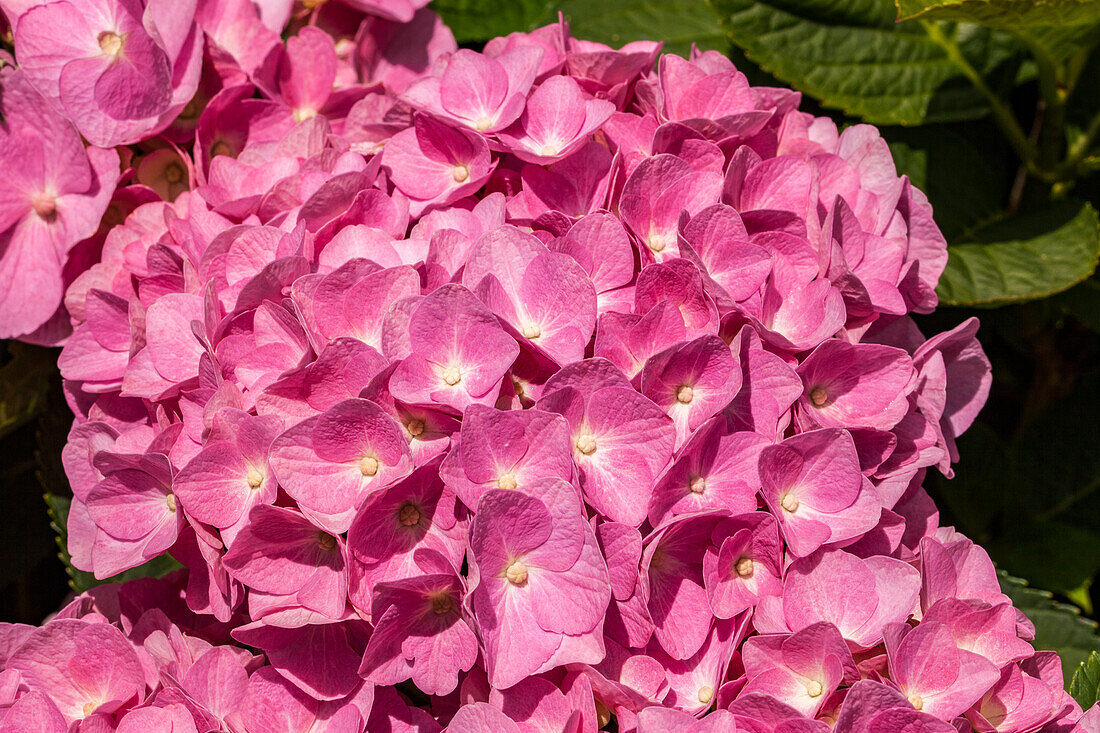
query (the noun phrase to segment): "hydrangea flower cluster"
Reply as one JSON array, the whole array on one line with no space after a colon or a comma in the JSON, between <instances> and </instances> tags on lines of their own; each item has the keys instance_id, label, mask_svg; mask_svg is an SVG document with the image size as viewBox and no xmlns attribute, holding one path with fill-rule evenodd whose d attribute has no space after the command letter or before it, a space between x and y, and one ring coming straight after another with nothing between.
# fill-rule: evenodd
<instances>
[{"instance_id":1,"label":"hydrangea flower cluster","mask_svg":"<svg viewBox=\"0 0 1100 733\"><path fill-rule=\"evenodd\" d=\"M0 0L14 33L16 67L3 69L1 251L3 335L65 345L59 361L75 420L63 458L74 495L67 530L73 564L104 579L168 552L186 568L162 579L103 586L80 596L42 627L0 626L0 731L228 731L239 733L398 731L595 731L613 719L619 731L1096 733L1100 718L1065 694L1057 655L1032 649L1033 628L1001 592L987 554L944 526L921 483L930 467L950 475L956 442L986 399L991 378L973 321L926 339L908 314L931 312L947 252L925 196L896 172L887 145L869 125L846 129L799 111L797 92L751 86L726 58L713 52L660 56L660 43L636 42L617 49L573 38L564 22L464 50L422 0L343 0L294 6L285 0Z\"/></svg>"}]
</instances>

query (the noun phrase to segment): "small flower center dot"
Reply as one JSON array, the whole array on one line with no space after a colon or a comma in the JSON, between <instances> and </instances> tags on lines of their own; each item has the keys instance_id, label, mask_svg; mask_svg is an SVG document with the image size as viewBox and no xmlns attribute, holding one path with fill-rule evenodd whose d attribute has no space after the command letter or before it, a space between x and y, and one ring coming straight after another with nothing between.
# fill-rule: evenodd
<instances>
[{"instance_id":1,"label":"small flower center dot","mask_svg":"<svg viewBox=\"0 0 1100 733\"><path fill-rule=\"evenodd\" d=\"M788 493L783 496L780 503L782 508L789 513L794 513L799 507L800 503L797 497Z\"/></svg>"},{"instance_id":2,"label":"small flower center dot","mask_svg":"<svg viewBox=\"0 0 1100 733\"><path fill-rule=\"evenodd\" d=\"M210 150L210 156L211 158L219 156L234 157L232 149L225 141L217 141L212 146Z\"/></svg>"},{"instance_id":3,"label":"small flower center dot","mask_svg":"<svg viewBox=\"0 0 1100 733\"><path fill-rule=\"evenodd\" d=\"M43 219L48 219L52 218L56 211L56 198L46 193L43 193L36 196L32 204L33 209L38 216Z\"/></svg>"},{"instance_id":4,"label":"small flower center dot","mask_svg":"<svg viewBox=\"0 0 1100 733\"><path fill-rule=\"evenodd\" d=\"M826 391L823 387L819 386L814 388L810 391L809 396L810 402L816 407L821 407L825 405L828 400L828 395Z\"/></svg>"},{"instance_id":5,"label":"small flower center dot","mask_svg":"<svg viewBox=\"0 0 1100 733\"><path fill-rule=\"evenodd\" d=\"M177 504L176 499L173 493L168 493L166 497L166 504L169 511L174 512L177 510Z\"/></svg>"},{"instance_id":6,"label":"small flower center dot","mask_svg":"<svg viewBox=\"0 0 1100 733\"><path fill-rule=\"evenodd\" d=\"M184 169L178 164L173 163L166 167L163 174L166 181L170 183L178 183L182 181L184 176Z\"/></svg>"},{"instance_id":7,"label":"small flower center dot","mask_svg":"<svg viewBox=\"0 0 1100 733\"><path fill-rule=\"evenodd\" d=\"M807 694L812 698L818 697L823 693L823 688L820 682L813 680L807 686Z\"/></svg>"},{"instance_id":8,"label":"small flower center dot","mask_svg":"<svg viewBox=\"0 0 1100 733\"><path fill-rule=\"evenodd\" d=\"M518 485L516 477L511 472L498 477L497 486L499 489L510 490L516 489Z\"/></svg>"},{"instance_id":9,"label":"small flower center dot","mask_svg":"<svg viewBox=\"0 0 1100 733\"><path fill-rule=\"evenodd\" d=\"M455 366L451 366L446 368L442 373L442 377L445 383L450 386L456 386L461 380L461 372L459 368Z\"/></svg>"},{"instance_id":10,"label":"small flower center dot","mask_svg":"<svg viewBox=\"0 0 1100 733\"><path fill-rule=\"evenodd\" d=\"M529 323L523 326L522 332L523 336L528 339L538 339L541 335L541 330L537 323Z\"/></svg>"},{"instance_id":11,"label":"small flower center dot","mask_svg":"<svg viewBox=\"0 0 1100 733\"><path fill-rule=\"evenodd\" d=\"M667 244L664 237L658 234L650 235L647 242L648 246L653 252L658 253L662 252L666 248Z\"/></svg>"},{"instance_id":12,"label":"small flower center dot","mask_svg":"<svg viewBox=\"0 0 1100 733\"><path fill-rule=\"evenodd\" d=\"M442 615L450 612L455 608L455 604L451 595L446 592L435 593L431 598L432 612L436 615Z\"/></svg>"},{"instance_id":13,"label":"small flower center dot","mask_svg":"<svg viewBox=\"0 0 1100 733\"><path fill-rule=\"evenodd\" d=\"M514 560L508 567L505 574L508 581L514 585L520 586L526 583L528 576L528 572L525 564L520 560Z\"/></svg>"},{"instance_id":14,"label":"small flower center dot","mask_svg":"<svg viewBox=\"0 0 1100 733\"><path fill-rule=\"evenodd\" d=\"M923 707L923 698L919 695L913 694L908 697L909 702L911 703L916 710L920 711Z\"/></svg>"},{"instance_id":15,"label":"small flower center dot","mask_svg":"<svg viewBox=\"0 0 1100 733\"><path fill-rule=\"evenodd\" d=\"M379 469L379 461L375 458L371 456L365 456L360 460L359 465L362 475L366 477L372 477L376 475Z\"/></svg>"},{"instance_id":16,"label":"small flower center dot","mask_svg":"<svg viewBox=\"0 0 1100 733\"><path fill-rule=\"evenodd\" d=\"M576 447L583 455L591 455L597 448L595 437L589 434L584 434L579 437L576 442Z\"/></svg>"},{"instance_id":17,"label":"small flower center dot","mask_svg":"<svg viewBox=\"0 0 1100 733\"><path fill-rule=\"evenodd\" d=\"M705 478L701 476L696 476L689 481L688 487L691 492L697 494L702 494L706 488Z\"/></svg>"},{"instance_id":18,"label":"small flower center dot","mask_svg":"<svg viewBox=\"0 0 1100 733\"><path fill-rule=\"evenodd\" d=\"M544 145L540 150L540 156L549 157L556 156L558 153L558 149L551 145Z\"/></svg>"},{"instance_id":19,"label":"small flower center dot","mask_svg":"<svg viewBox=\"0 0 1100 733\"><path fill-rule=\"evenodd\" d=\"M744 557L739 559L735 565L735 571L739 577L751 577L754 571L754 564L751 558Z\"/></svg>"},{"instance_id":20,"label":"small flower center dot","mask_svg":"<svg viewBox=\"0 0 1100 733\"><path fill-rule=\"evenodd\" d=\"M419 524L421 517L420 509L411 503L407 503L402 506L399 511L399 520L402 525L406 527L414 526Z\"/></svg>"},{"instance_id":21,"label":"small flower center dot","mask_svg":"<svg viewBox=\"0 0 1100 733\"><path fill-rule=\"evenodd\" d=\"M82 712L84 717L90 716L99 706L96 702L86 702L82 707Z\"/></svg>"},{"instance_id":22,"label":"small flower center dot","mask_svg":"<svg viewBox=\"0 0 1100 733\"><path fill-rule=\"evenodd\" d=\"M102 51L109 56L114 57L118 56L121 50L123 43L123 39L119 34L109 31L104 31L98 35L98 43Z\"/></svg>"},{"instance_id":23,"label":"small flower center dot","mask_svg":"<svg viewBox=\"0 0 1100 733\"><path fill-rule=\"evenodd\" d=\"M320 532L318 535L318 546L326 552L331 551L336 547L336 538L331 534L324 532Z\"/></svg>"},{"instance_id":24,"label":"small flower center dot","mask_svg":"<svg viewBox=\"0 0 1100 733\"><path fill-rule=\"evenodd\" d=\"M409 434L414 438L420 436L425 431L425 423L419 419L411 419L408 423L406 427Z\"/></svg>"},{"instance_id":25,"label":"small flower center dot","mask_svg":"<svg viewBox=\"0 0 1100 733\"><path fill-rule=\"evenodd\" d=\"M682 385L677 389L676 396L677 401L683 404L690 404L694 397L693 387L687 385Z\"/></svg>"},{"instance_id":26,"label":"small flower center dot","mask_svg":"<svg viewBox=\"0 0 1100 733\"><path fill-rule=\"evenodd\" d=\"M703 704L709 704L714 696L714 690L710 685L706 685L699 688L697 695L699 702Z\"/></svg>"},{"instance_id":27,"label":"small flower center dot","mask_svg":"<svg viewBox=\"0 0 1100 733\"><path fill-rule=\"evenodd\" d=\"M477 130L482 131L486 130L492 126L492 120L488 117L480 117L476 122L476 126Z\"/></svg>"},{"instance_id":28,"label":"small flower center dot","mask_svg":"<svg viewBox=\"0 0 1100 733\"><path fill-rule=\"evenodd\" d=\"M464 183L469 177L469 168L465 165L459 165L452 167L452 174L453 180L457 183Z\"/></svg>"},{"instance_id":29,"label":"small flower center dot","mask_svg":"<svg viewBox=\"0 0 1100 733\"><path fill-rule=\"evenodd\" d=\"M257 469L251 468L248 473L246 478L248 486L252 489L258 488L263 484L264 476Z\"/></svg>"}]
</instances>

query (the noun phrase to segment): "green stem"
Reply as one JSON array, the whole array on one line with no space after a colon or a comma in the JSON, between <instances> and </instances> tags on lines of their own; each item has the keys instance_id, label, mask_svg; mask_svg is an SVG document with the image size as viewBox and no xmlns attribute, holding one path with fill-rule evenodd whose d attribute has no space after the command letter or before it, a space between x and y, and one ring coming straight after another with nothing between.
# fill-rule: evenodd
<instances>
[{"instance_id":1,"label":"green stem","mask_svg":"<svg viewBox=\"0 0 1100 733\"><path fill-rule=\"evenodd\" d=\"M1058 168L1056 172L1059 179L1064 179L1074 176L1077 165L1087 156L1092 145L1100 134L1100 112L1097 112L1091 119L1083 134L1076 140L1067 153L1066 159Z\"/></svg>"},{"instance_id":2,"label":"green stem","mask_svg":"<svg viewBox=\"0 0 1100 733\"><path fill-rule=\"evenodd\" d=\"M948 38L937 23L921 19L921 23L928 37L943 49L951 62L955 64L976 89L987 99L995 120L1005 134L1014 150L1031 172L1036 172L1035 167L1036 150L1019 124L1008 105L993 92L978 72L963 55L954 38Z\"/></svg>"},{"instance_id":3,"label":"green stem","mask_svg":"<svg viewBox=\"0 0 1100 733\"><path fill-rule=\"evenodd\" d=\"M1045 103L1044 121L1039 143L1038 165L1041 169L1051 171L1057 168L1065 133L1065 92L1058 79L1058 67L1044 54L1033 50L1037 66L1040 93Z\"/></svg>"}]
</instances>

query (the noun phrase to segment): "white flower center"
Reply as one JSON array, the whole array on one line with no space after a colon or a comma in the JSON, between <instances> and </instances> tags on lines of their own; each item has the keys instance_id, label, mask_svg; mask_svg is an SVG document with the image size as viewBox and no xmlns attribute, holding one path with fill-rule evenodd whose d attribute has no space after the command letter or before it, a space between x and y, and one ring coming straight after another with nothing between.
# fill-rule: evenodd
<instances>
[{"instance_id":1,"label":"white flower center","mask_svg":"<svg viewBox=\"0 0 1100 733\"><path fill-rule=\"evenodd\" d=\"M596 441L593 435L589 434L582 434L576 441L576 447L583 455L590 455L596 451L597 447Z\"/></svg>"},{"instance_id":2,"label":"white flower center","mask_svg":"<svg viewBox=\"0 0 1100 733\"><path fill-rule=\"evenodd\" d=\"M754 571L754 564L751 558L744 557L739 559L735 565L735 571L739 577L751 577Z\"/></svg>"},{"instance_id":3,"label":"white flower center","mask_svg":"<svg viewBox=\"0 0 1100 733\"><path fill-rule=\"evenodd\" d=\"M823 693L823 688L820 682L813 680L807 686L807 693L809 697L814 698L818 697Z\"/></svg>"},{"instance_id":4,"label":"white flower center","mask_svg":"<svg viewBox=\"0 0 1100 733\"><path fill-rule=\"evenodd\" d=\"M520 560L514 560L508 567L505 574L508 581L514 585L520 586L526 583L528 576L528 572L525 563Z\"/></svg>"},{"instance_id":5,"label":"white flower center","mask_svg":"<svg viewBox=\"0 0 1100 733\"><path fill-rule=\"evenodd\" d=\"M246 479L248 486L252 489L257 489L263 484L264 476L255 468L250 468L247 475Z\"/></svg>"},{"instance_id":6,"label":"white flower center","mask_svg":"<svg viewBox=\"0 0 1100 733\"><path fill-rule=\"evenodd\" d=\"M710 685L706 685L699 688L697 695L699 702L703 704L709 704L714 696L714 690Z\"/></svg>"},{"instance_id":7,"label":"white flower center","mask_svg":"<svg viewBox=\"0 0 1100 733\"><path fill-rule=\"evenodd\" d=\"M476 121L476 127L478 131L482 131L486 130L492 126L492 120L488 117L483 116Z\"/></svg>"},{"instance_id":8,"label":"white flower center","mask_svg":"<svg viewBox=\"0 0 1100 733\"><path fill-rule=\"evenodd\" d=\"M359 465L362 475L366 477L372 477L376 475L379 469L379 462L375 457L369 456L365 456L360 460Z\"/></svg>"},{"instance_id":9,"label":"white flower center","mask_svg":"<svg viewBox=\"0 0 1100 733\"><path fill-rule=\"evenodd\" d=\"M800 504L799 499L789 492L782 497L780 503L782 508L789 513L793 513L799 508Z\"/></svg>"},{"instance_id":10,"label":"white flower center","mask_svg":"<svg viewBox=\"0 0 1100 733\"><path fill-rule=\"evenodd\" d=\"M166 504L169 511L174 512L177 510L177 504L176 499L173 493L168 493L166 497Z\"/></svg>"},{"instance_id":11,"label":"white flower center","mask_svg":"<svg viewBox=\"0 0 1100 733\"><path fill-rule=\"evenodd\" d=\"M682 385L677 389L676 396L677 401L683 404L690 404L694 397L694 392L692 387L688 385Z\"/></svg>"},{"instance_id":12,"label":"white flower center","mask_svg":"<svg viewBox=\"0 0 1100 733\"><path fill-rule=\"evenodd\" d=\"M700 476L696 476L689 481L688 487L691 492L697 494L702 494L706 489L706 482L704 477Z\"/></svg>"},{"instance_id":13,"label":"white flower center","mask_svg":"<svg viewBox=\"0 0 1100 733\"><path fill-rule=\"evenodd\" d=\"M516 489L518 484L515 476L511 472L500 476L497 481L498 488L506 490L512 490Z\"/></svg>"},{"instance_id":14,"label":"white flower center","mask_svg":"<svg viewBox=\"0 0 1100 733\"><path fill-rule=\"evenodd\" d=\"M558 155L558 149L551 145L544 145L540 150L539 155L545 157L550 157Z\"/></svg>"},{"instance_id":15,"label":"white flower center","mask_svg":"<svg viewBox=\"0 0 1100 733\"><path fill-rule=\"evenodd\" d=\"M541 335L541 330L538 324L534 323L528 323L523 326L522 333L525 338L533 340L539 338Z\"/></svg>"},{"instance_id":16,"label":"white flower center","mask_svg":"<svg viewBox=\"0 0 1100 733\"><path fill-rule=\"evenodd\" d=\"M412 419L407 424L406 429L411 437L415 438L421 435L425 429L425 423L419 419Z\"/></svg>"},{"instance_id":17,"label":"white flower center","mask_svg":"<svg viewBox=\"0 0 1100 733\"><path fill-rule=\"evenodd\" d=\"M921 696L916 694L911 694L913 695L908 696L908 699L915 709L919 711L923 709L923 700Z\"/></svg>"},{"instance_id":18,"label":"white flower center","mask_svg":"<svg viewBox=\"0 0 1100 733\"><path fill-rule=\"evenodd\" d=\"M469 168L465 165L460 164L454 166L452 169L452 178L457 183L464 183L469 177Z\"/></svg>"},{"instance_id":19,"label":"white flower center","mask_svg":"<svg viewBox=\"0 0 1100 733\"><path fill-rule=\"evenodd\" d=\"M461 370L456 366L450 366L443 370L442 377L445 383L450 386L456 386L461 380Z\"/></svg>"},{"instance_id":20,"label":"white flower center","mask_svg":"<svg viewBox=\"0 0 1100 733\"><path fill-rule=\"evenodd\" d=\"M117 57L121 51L123 43L122 37L117 33L110 31L103 31L98 36L98 43L102 51L107 55L111 57Z\"/></svg>"}]
</instances>

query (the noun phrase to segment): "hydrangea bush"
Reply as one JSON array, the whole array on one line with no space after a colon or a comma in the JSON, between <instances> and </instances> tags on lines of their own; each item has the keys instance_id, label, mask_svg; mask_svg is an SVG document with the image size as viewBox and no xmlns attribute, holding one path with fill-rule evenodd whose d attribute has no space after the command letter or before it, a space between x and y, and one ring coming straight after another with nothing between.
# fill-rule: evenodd
<instances>
[{"instance_id":1,"label":"hydrangea bush","mask_svg":"<svg viewBox=\"0 0 1100 733\"><path fill-rule=\"evenodd\" d=\"M84 592L42 626L0 625L0 731L335 733L366 731L636 731L1096 733L1100 718L1065 694L1058 656L1032 648L1033 626L1002 593L987 553L940 521L922 482L928 468L951 476L956 437L970 425L989 392L990 370L972 320L927 339L908 314L932 312L948 251L924 195L896 172L887 144L866 124L844 129L800 111L797 92L754 86L717 52L660 56L660 43L636 42L617 49L573 38L564 22L464 50L422 0L343 0L326 4L236 0L2 0L16 51L2 71L0 335L63 347L59 364L75 419L62 459L74 494L66 532L73 565L104 579L169 553L184 570Z\"/></svg>"}]
</instances>

